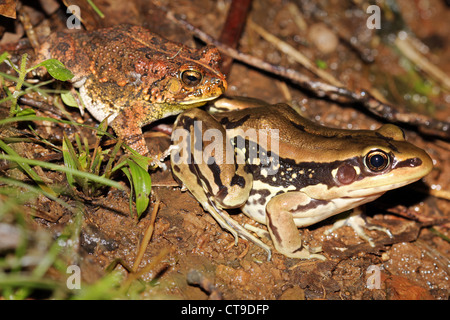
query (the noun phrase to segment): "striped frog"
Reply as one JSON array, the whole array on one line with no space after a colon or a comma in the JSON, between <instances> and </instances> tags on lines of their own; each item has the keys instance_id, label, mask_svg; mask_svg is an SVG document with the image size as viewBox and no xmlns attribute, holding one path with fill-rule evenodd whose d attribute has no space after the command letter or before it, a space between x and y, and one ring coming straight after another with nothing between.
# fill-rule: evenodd
<instances>
[{"instance_id":1,"label":"striped frog","mask_svg":"<svg viewBox=\"0 0 450 320\"><path fill-rule=\"evenodd\" d=\"M375 130L349 130L324 127L302 117L286 104L270 105L260 101L224 98L215 103L219 109L229 109L236 106L238 110L210 114L200 109L191 109L179 115L175 123L172 138L175 147L172 153L172 168L175 178L182 183L222 227L233 234L237 242L238 236L248 239L266 250L270 259L271 249L248 230L236 222L224 209L240 208L244 214L262 224L266 225L276 250L288 257L306 259L324 257L303 245L301 236L297 228L312 225L329 217L372 201L388 191L419 180L432 170L432 161L426 152L406 141L404 133L399 127L388 123ZM362 230L358 225L354 230Z\"/></svg>"}]
</instances>

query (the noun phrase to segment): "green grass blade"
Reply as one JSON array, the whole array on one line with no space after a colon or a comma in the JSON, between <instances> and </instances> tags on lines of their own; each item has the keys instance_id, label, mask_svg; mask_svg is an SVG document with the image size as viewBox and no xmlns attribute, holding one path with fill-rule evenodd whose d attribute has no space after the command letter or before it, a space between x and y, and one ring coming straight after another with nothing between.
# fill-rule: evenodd
<instances>
[{"instance_id":1,"label":"green grass blade","mask_svg":"<svg viewBox=\"0 0 450 320\"><path fill-rule=\"evenodd\" d=\"M0 274L0 288L9 287L31 288L34 289L45 289L50 290L58 288L61 284L56 281L48 279L37 278L33 276L9 274L8 275Z\"/></svg>"},{"instance_id":2,"label":"green grass blade","mask_svg":"<svg viewBox=\"0 0 450 320\"><path fill-rule=\"evenodd\" d=\"M88 3L92 8L99 16L99 17L103 19L105 16L100 9L96 6L92 0L87 0Z\"/></svg>"},{"instance_id":3,"label":"green grass blade","mask_svg":"<svg viewBox=\"0 0 450 320\"><path fill-rule=\"evenodd\" d=\"M6 52L3 52L0 56L0 64L4 62L9 55L9 53L5 51Z\"/></svg>"},{"instance_id":4,"label":"green grass blade","mask_svg":"<svg viewBox=\"0 0 450 320\"><path fill-rule=\"evenodd\" d=\"M62 146L62 150L64 163L66 167L74 170L78 170L79 163L78 165L76 156L75 158L72 144L69 142L67 137L65 131L64 134ZM73 177L73 174L69 172L66 173L66 178L68 183L71 187L75 187L75 181Z\"/></svg>"},{"instance_id":5,"label":"green grass blade","mask_svg":"<svg viewBox=\"0 0 450 320\"><path fill-rule=\"evenodd\" d=\"M116 158L117 154L121 148L122 142L119 138L119 140L114 147L111 153L110 154L107 164L104 171L105 173L105 177L108 178L110 177L113 172L112 167L113 163Z\"/></svg>"},{"instance_id":6,"label":"green grass blade","mask_svg":"<svg viewBox=\"0 0 450 320\"><path fill-rule=\"evenodd\" d=\"M36 184L38 184L41 189L49 194L56 196L56 193L48 186L45 183L42 179L30 166L30 165L23 161L22 160L26 158L21 157L9 146L1 140L0 141L0 148L4 150L9 155L16 158L17 160L16 162L23 171L31 177Z\"/></svg>"},{"instance_id":7,"label":"green grass blade","mask_svg":"<svg viewBox=\"0 0 450 320\"><path fill-rule=\"evenodd\" d=\"M84 286L81 288L80 292L75 295L72 299L77 300L89 300L110 299L118 298L121 294L120 290L118 290L123 279L123 274L119 271L113 271L100 279L92 285Z\"/></svg>"},{"instance_id":8,"label":"green grass blade","mask_svg":"<svg viewBox=\"0 0 450 320\"><path fill-rule=\"evenodd\" d=\"M73 213L75 213L74 208L70 205L57 197L54 195L46 192L39 188L32 186L21 181L9 178L4 177L0 177L0 182L10 186L12 186L20 188L27 190L26 197L27 198L23 199L25 202L30 198L34 196L36 197L40 194L44 195L50 199L56 202ZM19 202L21 202L21 201L17 199L13 199ZM20 196L23 197L23 195Z\"/></svg>"},{"instance_id":9,"label":"green grass blade","mask_svg":"<svg viewBox=\"0 0 450 320\"><path fill-rule=\"evenodd\" d=\"M105 135L109 138L114 138L114 136L105 131L102 131L101 129L87 125L78 123L72 121L59 119L56 119L48 117L43 117L31 115L27 116L15 117L10 117L3 119L0 120L0 126L5 125L10 123L26 121L46 121L65 124L72 125L80 126L86 128L99 132L99 131L104 135Z\"/></svg>"},{"instance_id":10,"label":"green grass blade","mask_svg":"<svg viewBox=\"0 0 450 320\"><path fill-rule=\"evenodd\" d=\"M0 159L3 159L9 161L25 163L29 165L34 165L60 172L69 173L73 174L73 175L88 179L101 184L123 190L123 186L119 183L103 177L98 176L85 172L78 171L71 168L67 168L64 166L54 164L37 160L34 160L21 157L7 155L3 154L0 154Z\"/></svg>"}]
</instances>

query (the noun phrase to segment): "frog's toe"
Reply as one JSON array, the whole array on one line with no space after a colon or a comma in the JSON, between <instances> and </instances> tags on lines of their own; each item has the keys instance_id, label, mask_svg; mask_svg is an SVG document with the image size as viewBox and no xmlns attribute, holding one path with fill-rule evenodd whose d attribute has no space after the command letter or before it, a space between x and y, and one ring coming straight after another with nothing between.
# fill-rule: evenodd
<instances>
[{"instance_id":1,"label":"frog's toe","mask_svg":"<svg viewBox=\"0 0 450 320\"><path fill-rule=\"evenodd\" d=\"M249 224L245 224L244 227L245 228L253 232L259 236L257 237L263 238L267 238L269 241L270 239L270 234L269 232L265 230L254 226Z\"/></svg>"},{"instance_id":2,"label":"frog's toe","mask_svg":"<svg viewBox=\"0 0 450 320\"><path fill-rule=\"evenodd\" d=\"M226 211L221 209L217 207L213 201L207 201L209 202L203 203L203 207L212 215L222 228L230 232L234 236L235 240L235 245L237 245L240 237L252 242L258 246L266 251L268 256L268 262L271 258L271 249L259 239L253 235L236 221L232 218L229 215Z\"/></svg>"},{"instance_id":3,"label":"frog's toe","mask_svg":"<svg viewBox=\"0 0 450 320\"><path fill-rule=\"evenodd\" d=\"M366 221L361 211L359 210L355 210L349 217L339 220L333 224L331 228L325 231L325 235L329 235L336 230L344 226L350 226L355 232L359 237L368 242L370 246L375 247L375 244L372 238L368 236L364 229L365 228L369 230L376 230L385 232L388 236L392 238L393 236L389 229L381 226L370 224Z\"/></svg>"},{"instance_id":4,"label":"frog's toe","mask_svg":"<svg viewBox=\"0 0 450 320\"><path fill-rule=\"evenodd\" d=\"M310 251L307 247L303 247L302 249L297 250L293 252L280 252L284 255L291 258L300 259L306 259L304 260L310 259L314 259L323 260L321 261L327 260L327 258L321 254L315 253L311 253Z\"/></svg>"},{"instance_id":5,"label":"frog's toe","mask_svg":"<svg viewBox=\"0 0 450 320\"><path fill-rule=\"evenodd\" d=\"M247 225L243 227L233 220L232 224L232 228L239 234L239 236L249 241L250 241L261 248L266 251L267 255L267 260L270 261L271 259L271 251L270 247L265 244L259 239L253 235L247 230L248 225ZM248 229L254 232L259 236L264 236L264 232L269 233L261 229L257 228L253 227L255 228ZM259 232L256 230L255 229L259 229Z\"/></svg>"}]
</instances>

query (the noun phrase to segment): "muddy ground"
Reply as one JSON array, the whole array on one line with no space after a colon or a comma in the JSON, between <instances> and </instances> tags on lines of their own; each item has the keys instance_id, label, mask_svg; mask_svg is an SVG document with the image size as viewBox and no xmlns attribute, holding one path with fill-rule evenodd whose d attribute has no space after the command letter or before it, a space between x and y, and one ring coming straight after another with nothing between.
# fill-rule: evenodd
<instances>
[{"instance_id":1,"label":"muddy ground","mask_svg":"<svg viewBox=\"0 0 450 320\"><path fill-rule=\"evenodd\" d=\"M366 207L369 222L388 227L394 235L393 239L378 231L367 231L377 244L372 248L348 227L344 227L328 236L323 235L336 219L331 218L311 227L299 230L310 247L322 246L326 261L305 261L287 258L273 251L273 258L268 262L265 252L253 244L241 239L236 247L233 236L221 228L188 192L182 192L168 171L159 170L152 174L153 187L151 206L138 221L129 215L129 192L107 189L98 197L82 197L83 217L76 254L68 260L81 266L83 283L93 283L104 276L106 267L117 258L132 266L142 237L150 222L155 199L161 200L154 227L154 232L138 270L149 268L140 278L153 285L138 295L143 298L207 299L211 293L187 282L188 274L194 270L215 286L213 294L218 292L225 299L448 299L450 291L448 224L450 209L448 195L436 191L450 190L450 141L421 133L413 126L403 125L408 140L427 151L433 159L435 167L429 175L415 184L388 193ZM379 33L367 29L365 7L339 1L301 1L254 0L248 18L294 47L315 63L320 64L350 90L375 89L401 111L419 113L444 121L450 121L450 93L434 80L425 81L428 91L417 89L422 78L429 79L428 75L413 67L413 71L404 69L405 59L387 39L401 30L407 29L429 48L423 54L446 75L450 74L450 30L448 26L450 8L441 0L413 1L397 0L399 12L394 14L383 1L383 18ZM229 88L227 95L257 97L271 103L286 102L298 107L305 116L327 126L356 129L373 129L386 122L371 115L359 105L340 103L321 98L284 79L234 61L228 77ZM230 1L195 0L191 1L160 1L170 10L216 38L220 35ZM169 38L179 39L180 27L175 26L153 7L129 0L126 13L117 14L118 7L105 5L110 1L95 1L107 16L106 25L133 21L152 28ZM263 39L247 23L239 44L239 50L264 59L270 63L295 69L317 80L318 78ZM74 218L71 213L48 199L38 199L35 205L41 214L29 218L30 229L58 236ZM170 136L153 132L153 126L146 126L148 147L163 151L170 143ZM53 128L47 124L35 128L44 136L61 137L61 131L69 128ZM74 117L88 124L95 124L88 113L81 117L77 110L70 109ZM233 212L233 217L240 223L257 224L239 212ZM47 277L64 280L64 276L51 268L47 273ZM51 179L64 182L64 176L48 173ZM50 16L50 25L61 28L55 16ZM330 36L323 48L317 40ZM378 287L370 289L367 285L379 279ZM89 13L87 20L93 27L96 23ZM125 187L129 186L125 177L118 177ZM414 76L420 76L415 84L407 81ZM126 278L130 274L118 265ZM169 124L174 123L172 118L161 122Z\"/></svg>"}]
</instances>

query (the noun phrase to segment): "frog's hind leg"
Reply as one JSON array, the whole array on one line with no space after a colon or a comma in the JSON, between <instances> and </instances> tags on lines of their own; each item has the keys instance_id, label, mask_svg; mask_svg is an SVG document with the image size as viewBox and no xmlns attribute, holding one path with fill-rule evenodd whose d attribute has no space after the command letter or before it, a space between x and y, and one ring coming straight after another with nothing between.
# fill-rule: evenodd
<instances>
[{"instance_id":1,"label":"frog's hind leg","mask_svg":"<svg viewBox=\"0 0 450 320\"><path fill-rule=\"evenodd\" d=\"M229 232L234 236L235 240L235 245L237 245L239 236L252 242L266 251L268 256L267 260L269 261L271 258L271 249L259 239L253 235L236 221L223 209L219 208L215 205L214 201L208 200L206 196L200 194L197 199L197 200L201 199L200 202L204 210L210 213L213 218L218 222L221 227Z\"/></svg>"},{"instance_id":2,"label":"frog's hind leg","mask_svg":"<svg viewBox=\"0 0 450 320\"><path fill-rule=\"evenodd\" d=\"M207 210L220 225L224 229L229 231L235 238L235 244L237 245L238 240L238 236L252 242L258 246L266 251L268 256L267 258L268 262L271 258L271 249L259 239L253 235L236 221L224 210L217 207L211 200L207 206L203 205L204 209Z\"/></svg>"},{"instance_id":3,"label":"frog's hind leg","mask_svg":"<svg viewBox=\"0 0 450 320\"><path fill-rule=\"evenodd\" d=\"M223 209L217 206L214 200L214 197L202 188L201 189L196 187L197 177L193 172L189 170L184 166L179 166L172 162L173 173L179 173L184 178L182 183L200 203L205 211L207 211L219 224L222 228L230 232L234 236L236 246L238 241L239 236L254 243L266 251L268 255L268 260L271 260L271 249L259 239L253 235L236 221ZM175 176L176 180L179 180L176 174ZM204 186L200 180L200 183Z\"/></svg>"}]
</instances>

